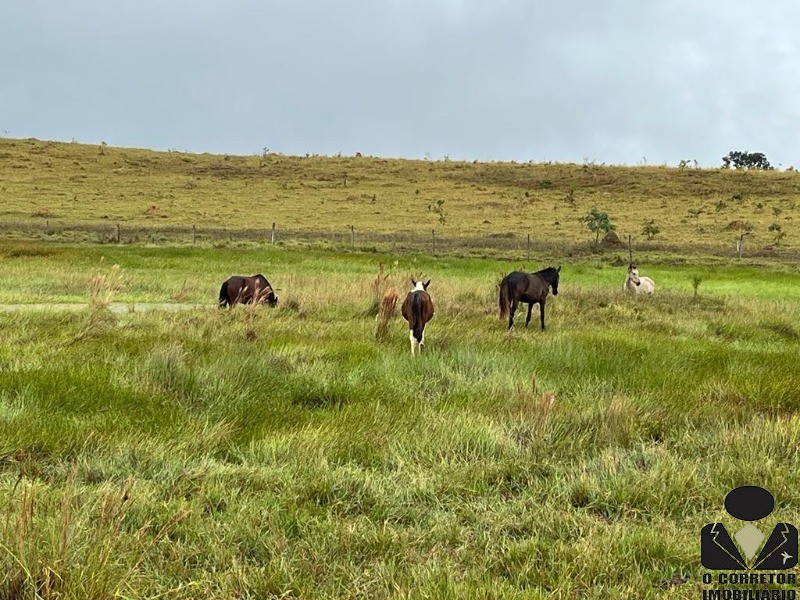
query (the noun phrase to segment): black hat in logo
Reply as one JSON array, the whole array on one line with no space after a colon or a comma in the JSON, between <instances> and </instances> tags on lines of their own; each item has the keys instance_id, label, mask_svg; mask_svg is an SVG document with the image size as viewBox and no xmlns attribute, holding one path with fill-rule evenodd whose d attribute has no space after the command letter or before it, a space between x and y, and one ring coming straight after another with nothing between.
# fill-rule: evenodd
<instances>
[{"instance_id":1,"label":"black hat in logo","mask_svg":"<svg viewBox=\"0 0 800 600\"><path fill-rule=\"evenodd\" d=\"M741 486L728 493L725 499L724 505L726 510L731 516L744 521L755 521L763 518L769 515L774 509L774 498L770 492L763 488L756 486Z\"/></svg>"}]
</instances>

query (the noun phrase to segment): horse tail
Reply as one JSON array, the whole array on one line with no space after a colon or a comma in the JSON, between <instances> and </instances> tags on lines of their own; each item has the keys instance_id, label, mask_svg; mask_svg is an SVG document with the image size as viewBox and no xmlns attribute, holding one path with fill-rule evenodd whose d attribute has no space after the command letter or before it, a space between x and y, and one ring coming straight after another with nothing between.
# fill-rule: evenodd
<instances>
[{"instance_id":1,"label":"horse tail","mask_svg":"<svg viewBox=\"0 0 800 600\"><path fill-rule=\"evenodd\" d=\"M499 305L500 312L499 317L502 320L508 316L511 302L510 297L510 281L505 277L500 284Z\"/></svg>"},{"instance_id":2,"label":"horse tail","mask_svg":"<svg viewBox=\"0 0 800 600\"><path fill-rule=\"evenodd\" d=\"M228 287L228 281L225 281L222 285L220 290L219 299L219 307L222 308L229 306Z\"/></svg>"},{"instance_id":3,"label":"horse tail","mask_svg":"<svg viewBox=\"0 0 800 600\"><path fill-rule=\"evenodd\" d=\"M425 325L425 322L423 316L423 308L422 304L421 293L415 293L412 300L411 314L412 318L412 329L413 335L417 342L421 342Z\"/></svg>"}]
</instances>

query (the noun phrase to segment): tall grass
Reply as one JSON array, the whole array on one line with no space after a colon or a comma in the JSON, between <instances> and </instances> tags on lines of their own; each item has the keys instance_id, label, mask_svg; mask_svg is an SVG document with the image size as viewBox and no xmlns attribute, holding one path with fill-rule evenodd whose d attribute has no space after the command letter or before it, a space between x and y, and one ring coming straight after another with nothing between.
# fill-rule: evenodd
<instances>
[{"instance_id":1,"label":"tall grass","mask_svg":"<svg viewBox=\"0 0 800 600\"><path fill-rule=\"evenodd\" d=\"M376 331L375 336L377 340L382 341L386 339L389 333L389 328L396 315L399 296L395 288L389 288L383 295L378 309Z\"/></svg>"},{"instance_id":2,"label":"tall grass","mask_svg":"<svg viewBox=\"0 0 800 600\"><path fill-rule=\"evenodd\" d=\"M426 330L430 351L419 360L407 356L407 329L396 319L388 322L384 343L375 342L376 315L370 311L377 258L349 255L128 250L106 256L126 275L125 299L166 298L202 263L196 295L205 305L191 311L127 313L76 343L55 347L53 341L74 339L86 326L83 312L3 312L0 336L0 598L248 598L530 597L695 598L700 595L699 531L703 524L726 519L722 503L727 490L741 484L762 484L776 496L775 520L798 522L800 370L796 369L800 309L771 292L787 272L730 268L717 288L712 272L696 300L687 275L666 264L652 270L670 285L653 298L626 297L620 290L625 271L589 262L565 267L559 296L548 303L549 330L506 333L496 319L493 278L500 266L490 261L402 262L393 272L425 270L435 277L437 314ZM221 312L214 306L216 272L268 262L270 280L296 298L303 310L247 306ZM0 278L7 300L25 285L12 261ZM97 265L94 250L64 249L69 263ZM757 273L760 285L741 285L736 295L718 292ZM76 274L68 268L54 277L69 281ZM27 257L38 262L47 271L49 257Z\"/></svg>"}]
</instances>

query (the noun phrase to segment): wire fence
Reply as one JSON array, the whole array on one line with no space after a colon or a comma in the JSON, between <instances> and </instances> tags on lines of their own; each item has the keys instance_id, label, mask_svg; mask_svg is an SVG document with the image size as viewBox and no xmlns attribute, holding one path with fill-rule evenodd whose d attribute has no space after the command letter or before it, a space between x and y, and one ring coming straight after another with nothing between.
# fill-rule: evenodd
<instances>
[{"instance_id":1,"label":"wire fence","mask_svg":"<svg viewBox=\"0 0 800 600\"><path fill-rule=\"evenodd\" d=\"M33 221L0 222L0 236L10 239L110 244L167 245L210 245L219 247L248 244L321 246L379 252L415 253L444 256L488 256L530 260L537 257L578 256L600 251L615 251L627 257L628 247L626 242L602 243L596 248L589 241L569 242L522 232L488 232L478 235L458 235L435 229L414 231L377 232L360 229L354 224L343 230L314 230L283 228L274 222L270 228L228 228L192 225L137 225L122 223L68 223L45 219ZM651 240L636 240L634 252L693 253L724 257L759 257L800 259L800 251L789 248L751 244L746 237L738 236L727 244L712 243L680 244Z\"/></svg>"}]
</instances>

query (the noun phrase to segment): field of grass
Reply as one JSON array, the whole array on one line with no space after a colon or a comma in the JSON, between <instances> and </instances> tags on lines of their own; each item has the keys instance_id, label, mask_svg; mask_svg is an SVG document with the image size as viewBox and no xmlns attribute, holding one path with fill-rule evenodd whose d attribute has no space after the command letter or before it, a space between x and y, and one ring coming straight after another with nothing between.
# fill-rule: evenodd
<instances>
[{"instance_id":1,"label":"field of grass","mask_svg":"<svg viewBox=\"0 0 800 600\"><path fill-rule=\"evenodd\" d=\"M492 246L492 240L516 240L520 246L530 233L535 243L584 244L591 236L579 220L593 205L609 214L623 240L630 234L640 249L654 244L675 249L722 249L733 254L735 240L745 231L748 253L796 253L800 248L800 175L797 171L767 172L667 168L663 166L615 167L599 165L487 163L398 160L368 157L218 156L0 138L0 216L5 234L44 237L44 230L78 226L104 228L106 238L112 236L117 224L125 228L221 228L232 234L255 229L267 229L275 221L279 231L347 237L352 224L364 241L372 234L393 234L429 240L433 228L442 239L473 239L472 246ZM650 243L642 233L644 221L653 219L661 231ZM157 239L138 235L132 239Z\"/></svg>"},{"instance_id":2,"label":"field of grass","mask_svg":"<svg viewBox=\"0 0 800 600\"><path fill-rule=\"evenodd\" d=\"M0 305L93 301L83 310L0 311L0 598L475 598L700 598L699 530L707 522L732 520L723 511L723 496L736 485L760 484L775 494L778 510L758 526L765 530L779 520L800 523L800 368L800 275L791 266L767 261L655 260L641 271L656 280L658 295L644 299L621 294L625 268L612 254L578 259L539 257L528 269L562 263L560 294L548 302L548 332L518 330L509 335L497 316L496 283L519 262L263 247L246 248L103 246L0 242ZM409 273L428 275L437 312L426 333L426 349L412 359L402 319L393 320L387 340L376 341L373 284L382 262L390 278L384 283L405 291ZM262 272L280 289L280 307L221 311L213 307L220 282L230 274ZM103 307L107 301L196 304L194 310L112 313ZM701 278L696 298L691 277Z\"/></svg>"}]
</instances>

